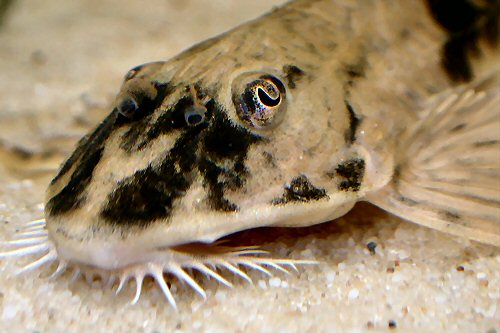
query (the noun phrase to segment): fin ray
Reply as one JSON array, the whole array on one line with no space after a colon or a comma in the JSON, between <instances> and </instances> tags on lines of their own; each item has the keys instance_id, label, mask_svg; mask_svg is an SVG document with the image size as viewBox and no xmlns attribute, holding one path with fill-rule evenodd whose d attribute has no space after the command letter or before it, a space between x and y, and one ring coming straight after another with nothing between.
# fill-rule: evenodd
<instances>
[{"instance_id":1,"label":"fin ray","mask_svg":"<svg viewBox=\"0 0 500 333\"><path fill-rule=\"evenodd\" d=\"M418 224L449 233L500 247L500 73L496 73L482 82L455 89L434 97L430 102L430 107L421 113L425 116L401 138L396 155L397 167L392 181L380 190L367 196L367 200L387 211Z\"/></svg>"}]
</instances>

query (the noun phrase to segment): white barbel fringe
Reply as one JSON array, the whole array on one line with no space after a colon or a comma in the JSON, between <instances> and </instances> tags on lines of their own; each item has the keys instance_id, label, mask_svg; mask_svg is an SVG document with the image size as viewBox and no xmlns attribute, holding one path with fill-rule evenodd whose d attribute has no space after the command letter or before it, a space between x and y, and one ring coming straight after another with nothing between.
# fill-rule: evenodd
<instances>
[{"instance_id":1,"label":"white barbel fringe","mask_svg":"<svg viewBox=\"0 0 500 333\"><path fill-rule=\"evenodd\" d=\"M135 294L130 304L136 304L141 296L144 279L149 276L154 279L169 303L176 310L177 304L165 279L165 274L171 274L181 282L185 283L203 298L207 298L205 290L190 274L195 270L210 278L232 289L233 284L220 275L218 271L225 270L253 284L252 279L240 267L259 271L269 277L274 276L267 268L271 268L286 274L291 274L287 268L297 271L296 264L316 264L316 261L277 259L261 257L269 252L258 249L256 246L228 248L228 252L211 255L206 255L201 258L195 256L183 258L181 263L174 261L164 263L160 262L150 262L108 271L75 264L59 259L55 247L49 239L44 218L27 223L17 234L16 239L10 241L0 242L0 260L6 258L34 256L33 260L18 270L15 274L22 274L56 262L58 266L48 278L52 280L60 276L70 268L72 269L71 283L75 282L80 276L84 276L87 282L91 284L96 276L100 278L104 287L111 287L117 283L115 294L119 294L126 286L131 279L135 281Z\"/></svg>"}]
</instances>

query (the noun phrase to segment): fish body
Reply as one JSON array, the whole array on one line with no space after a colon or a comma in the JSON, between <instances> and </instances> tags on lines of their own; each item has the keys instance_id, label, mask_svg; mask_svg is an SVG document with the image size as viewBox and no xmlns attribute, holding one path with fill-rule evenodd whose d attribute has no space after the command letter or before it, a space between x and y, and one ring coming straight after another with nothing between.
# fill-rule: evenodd
<instances>
[{"instance_id":1,"label":"fish body","mask_svg":"<svg viewBox=\"0 0 500 333\"><path fill-rule=\"evenodd\" d=\"M236 265L294 265L294 261L258 258L259 250L215 248L212 253L194 244L212 243L231 233L261 226L306 226L341 217L359 201L366 200L411 221L500 247L499 124L500 119L498 71L498 0L473 5L460 2L471 14L451 19L441 15L447 1L352 1L298 0L287 4L254 21L199 44L168 61L140 65L127 73L112 111L96 129L82 139L47 189L45 220L28 225L39 234L26 236L21 248L4 252L4 256L43 253L27 270L58 259L61 270L71 267L120 278L120 288L127 279L136 278L139 298L143 276L153 275L171 303L175 304L162 275L167 271L183 279L204 296L203 290L182 269L193 268L215 277L206 264L220 265L242 276Z\"/></svg>"}]
</instances>

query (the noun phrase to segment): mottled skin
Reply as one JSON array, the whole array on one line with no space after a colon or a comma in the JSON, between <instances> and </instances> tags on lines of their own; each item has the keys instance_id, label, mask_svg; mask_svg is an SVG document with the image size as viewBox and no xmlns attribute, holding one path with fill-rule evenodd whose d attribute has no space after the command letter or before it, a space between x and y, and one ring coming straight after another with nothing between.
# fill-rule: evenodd
<instances>
[{"instance_id":1,"label":"mottled skin","mask_svg":"<svg viewBox=\"0 0 500 333\"><path fill-rule=\"evenodd\" d=\"M211 242L229 233L260 226L305 226L333 219L346 213L358 201L384 187L392 178L397 162L395 147L399 136L417 120L421 109L431 96L470 78L459 69L454 76L443 66L442 51L450 37L449 32L437 23L423 1L353 1L299 0L277 9L265 16L193 47L169 61L143 65L127 74L114 109L95 132L81 140L74 154L65 164L47 191L46 221L49 235L61 259L107 269L113 269L154 260L156 254L171 247L192 242ZM286 90L286 107L280 120L268 128L254 128L239 118L233 100L240 79L251 72L261 75L272 75L281 80ZM474 41L481 50L481 57L471 57L467 48L462 49L472 75L479 78L490 72L499 50L479 36ZM194 106L206 107L203 123L193 126L186 123L185 111Z\"/></svg>"}]
</instances>

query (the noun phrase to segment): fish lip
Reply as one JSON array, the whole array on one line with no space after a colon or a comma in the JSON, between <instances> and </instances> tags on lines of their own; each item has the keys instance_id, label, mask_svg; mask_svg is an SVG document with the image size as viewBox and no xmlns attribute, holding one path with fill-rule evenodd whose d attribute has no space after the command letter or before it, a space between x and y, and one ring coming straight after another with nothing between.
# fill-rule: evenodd
<instances>
[{"instance_id":1,"label":"fish lip","mask_svg":"<svg viewBox=\"0 0 500 333\"><path fill-rule=\"evenodd\" d=\"M172 259L172 251L170 251L171 246L167 245L163 246L160 251L158 248L148 248L141 244L135 244L126 241L120 242L104 242L101 240L90 240L82 242L78 241L73 241L59 237L55 237L49 232L49 240L55 247L59 258L67 262L81 266L91 267L95 269L116 270L133 265L142 264L157 261L167 262Z\"/></svg>"}]
</instances>

